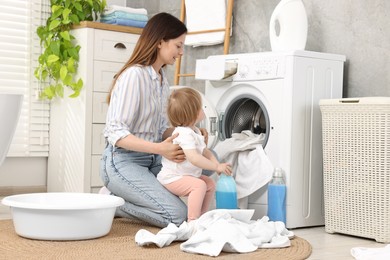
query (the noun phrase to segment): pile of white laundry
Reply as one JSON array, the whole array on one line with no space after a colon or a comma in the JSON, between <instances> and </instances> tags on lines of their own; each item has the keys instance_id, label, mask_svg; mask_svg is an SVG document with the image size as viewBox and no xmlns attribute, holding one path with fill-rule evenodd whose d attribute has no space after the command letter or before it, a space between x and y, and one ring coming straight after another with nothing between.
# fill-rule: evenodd
<instances>
[{"instance_id":1,"label":"pile of white laundry","mask_svg":"<svg viewBox=\"0 0 390 260\"><path fill-rule=\"evenodd\" d=\"M200 218L189 223L185 222L178 227L174 224L170 224L165 228L154 234L144 229L139 230L135 236L135 242L140 246L154 244L161 248L169 245L174 241L186 241L179 246L183 252L194 253L212 256L217 256L222 252L247 253L252 252L260 248L281 248L291 246L290 240L294 235L292 231L287 230L283 222L277 222L269 221L268 216L258 220L250 220L255 210L238 210L216 209L203 214Z\"/></svg>"}]
</instances>

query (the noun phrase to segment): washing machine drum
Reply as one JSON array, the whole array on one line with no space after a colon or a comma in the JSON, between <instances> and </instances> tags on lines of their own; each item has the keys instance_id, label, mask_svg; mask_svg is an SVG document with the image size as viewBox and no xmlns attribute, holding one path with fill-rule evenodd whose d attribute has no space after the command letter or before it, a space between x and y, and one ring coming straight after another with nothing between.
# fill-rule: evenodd
<instances>
[{"instance_id":1,"label":"washing machine drum","mask_svg":"<svg viewBox=\"0 0 390 260\"><path fill-rule=\"evenodd\" d=\"M255 134L265 134L268 140L269 127L269 123L268 114L264 106L260 101L256 101L250 98L240 98L232 103L227 109L225 113L224 119L222 125L222 130L223 138L230 138L233 133L240 133L245 130L249 130Z\"/></svg>"}]
</instances>

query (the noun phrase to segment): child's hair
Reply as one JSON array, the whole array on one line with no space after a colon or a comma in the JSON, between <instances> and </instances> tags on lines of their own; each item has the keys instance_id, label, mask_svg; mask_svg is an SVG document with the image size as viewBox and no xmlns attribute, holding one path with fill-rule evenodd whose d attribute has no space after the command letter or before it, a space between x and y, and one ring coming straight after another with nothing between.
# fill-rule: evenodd
<instances>
[{"instance_id":1,"label":"child's hair","mask_svg":"<svg viewBox=\"0 0 390 260\"><path fill-rule=\"evenodd\" d=\"M173 90L170 96L167 109L168 119L169 117L170 122L173 127L182 126L189 126L193 124L196 120L198 116L199 112L202 108L202 100L200 95L197 91L193 89L188 87L183 87L185 88L181 88Z\"/></svg>"}]
</instances>

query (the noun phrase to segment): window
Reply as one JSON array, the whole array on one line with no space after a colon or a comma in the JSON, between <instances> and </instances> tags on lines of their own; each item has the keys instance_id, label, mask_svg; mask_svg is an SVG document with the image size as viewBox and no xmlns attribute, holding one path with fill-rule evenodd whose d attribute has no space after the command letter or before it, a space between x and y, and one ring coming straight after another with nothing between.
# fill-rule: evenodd
<instances>
[{"instance_id":1,"label":"window","mask_svg":"<svg viewBox=\"0 0 390 260\"><path fill-rule=\"evenodd\" d=\"M5 93L22 93L24 96L24 100L20 118L15 134L7 156L27 157L32 156L48 156L49 144L49 102L38 100L37 93L39 89L39 82L35 79L33 74L41 51L38 38L35 32L37 27L41 24L46 21L50 10L50 4L49 0L0 0L0 92Z\"/></svg>"}]
</instances>

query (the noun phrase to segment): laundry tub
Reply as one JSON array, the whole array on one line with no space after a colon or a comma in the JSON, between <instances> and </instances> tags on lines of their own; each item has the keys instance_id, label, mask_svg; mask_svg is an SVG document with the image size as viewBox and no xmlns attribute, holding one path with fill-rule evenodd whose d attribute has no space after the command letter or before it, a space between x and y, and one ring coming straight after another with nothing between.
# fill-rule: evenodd
<instances>
[{"instance_id":1,"label":"laundry tub","mask_svg":"<svg viewBox=\"0 0 390 260\"><path fill-rule=\"evenodd\" d=\"M341 233L374 239L378 242L390 243L390 97L367 97L365 98L354 98L319 100L322 119L323 157L325 221L325 230L329 233Z\"/></svg>"},{"instance_id":2,"label":"laundry tub","mask_svg":"<svg viewBox=\"0 0 390 260\"><path fill-rule=\"evenodd\" d=\"M105 235L110 232L116 208L126 203L122 198L110 195L97 194L89 193L53 192L51 193L41 193L21 194L9 196L2 199L2 204L10 206L15 232L20 236L32 239L45 240L81 240L97 238Z\"/></svg>"}]
</instances>

